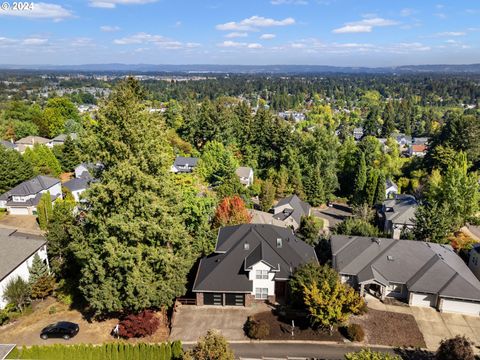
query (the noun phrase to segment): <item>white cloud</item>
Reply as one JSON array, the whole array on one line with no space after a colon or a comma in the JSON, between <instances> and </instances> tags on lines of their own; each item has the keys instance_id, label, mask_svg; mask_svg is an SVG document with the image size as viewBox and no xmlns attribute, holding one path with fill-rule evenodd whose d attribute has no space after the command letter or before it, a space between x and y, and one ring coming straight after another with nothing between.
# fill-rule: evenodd
<instances>
[{"instance_id":1,"label":"white cloud","mask_svg":"<svg viewBox=\"0 0 480 360\"><path fill-rule=\"evenodd\" d=\"M111 9L116 8L117 5L140 5L155 2L158 0L90 0L89 2L89 6L94 7L100 8Z\"/></svg>"},{"instance_id":2,"label":"white cloud","mask_svg":"<svg viewBox=\"0 0 480 360\"><path fill-rule=\"evenodd\" d=\"M52 19L55 21L60 21L66 18L72 17L73 15L71 11L57 4L38 2L40 3L33 3L33 6L31 10L25 10L21 11L9 9L10 10L0 10L0 16L14 16L18 17L31 18Z\"/></svg>"},{"instance_id":3,"label":"white cloud","mask_svg":"<svg viewBox=\"0 0 480 360\"><path fill-rule=\"evenodd\" d=\"M263 47L261 44L257 43L253 43L237 42L228 40L218 44L219 47L232 48L242 48L259 49Z\"/></svg>"},{"instance_id":4,"label":"white cloud","mask_svg":"<svg viewBox=\"0 0 480 360\"><path fill-rule=\"evenodd\" d=\"M405 8L400 11L400 15L403 17L408 17L412 15L417 12L413 9L409 8Z\"/></svg>"},{"instance_id":5,"label":"white cloud","mask_svg":"<svg viewBox=\"0 0 480 360\"><path fill-rule=\"evenodd\" d=\"M270 40L275 38L276 36L275 34L271 34L265 33L267 34L262 34L260 37L260 39L265 40Z\"/></svg>"},{"instance_id":6,"label":"white cloud","mask_svg":"<svg viewBox=\"0 0 480 360\"><path fill-rule=\"evenodd\" d=\"M276 20L271 18L267 18L259 16L252 16L252 17L244 19L239 22L229 22L222 24L217 25L216 28L217 30L226 31L257 31L261 28L264 28L278 26L286 26L295 24L295 19L289 17L282 20Z\"/></svg>"},{"instance_id":7,"label":"white cloud","mask_svg":"<svg viewBox=\"0 0 480 360\"><path fill-rule=\"evenodd\" d=\"M454 37L465 36L466 34L466 32L456 31L452 31L450 32L445 32L437 33L436 36L437 36L444 37L442 36L449 37Z\"/></svg>"},{"instance_id":8,"label":"white cloud","mask_svg":"<svg viewBox=\"0 0 480 360\"><path fill-rule=\"evenodd\" d=\"M161 35L154 35L142 32L133 35L114 40L114 44L121 45L147 44L152 44L158 47L172 50L177 49L194 48L200 46L200 44L191 42L183 43L179 41L173 40L165 37Z\"/></svg>"},{"instance_id":9,"label":"white cloud","mask_svg":"<svg viewBox=\"0 0 480 360\"><path fill-rule=\"evenodd\" d=\"M248 33L244 32L232 32L227 34L223 37L230 38L248 37Z\"/></svg>"},{"instance_id":10,"label":"white cloud","mask_svg":"<svg viewBox=\"0 0 480 360\"><path fill-rule=\"evenodd\" d=\"M43 45L47 43L48 41L48 39L42 38L25 38L21 43L28 46L31 45Z\"/></svg>"},{"instance_id":11,"label":"white cloud","mask_svg":"<svg viewBox=\"0 0 480 360\"><path fill-rule=\"evenodd\" d=\"M308 3L308 1L304 0L272 0L269 2L273 5L307 5Z\"/></svg>"},{"instance_id":12,"label":"white cloud","mask_svg":"<svg viewBox=\"0 0 480 360\"><path fill-rule=\"evenodd\" d=\"M367 33L371 32L376 27L383 27L396 25L399 23L396 21L382 18L378 17L367 17L362 20L354 22L347 23L342 27L333 30L332 32L337 34L350 33Z\"/></svg>"},{"instance_id":13,"label":"white cloud","mask_svg":"<svg viewBox=\"0 0 480 360\"><path fill-rule=\"evenodd\" d=\"M102 32L116 32L120 30L120 27L116 26L110 26L104 25L106 26L101 26L100 29Z\"/></svg>"}]
</instances>

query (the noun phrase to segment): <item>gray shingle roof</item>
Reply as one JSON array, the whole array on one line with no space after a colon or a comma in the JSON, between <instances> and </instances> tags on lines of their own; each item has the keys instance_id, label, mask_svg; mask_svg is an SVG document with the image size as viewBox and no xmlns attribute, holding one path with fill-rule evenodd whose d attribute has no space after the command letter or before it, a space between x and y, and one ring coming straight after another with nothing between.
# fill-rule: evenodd
<instances>
[{"instance_id":1,"label":"gray shingle roof","mask_svg":"<svg viewBox=\"0 0 480 360\"><path fill-rule=\"evenodd\" d=\"M275 214L274 217L279 220L284 220L290 216L299 224L302 216L308 216L310 212L311 207L308 203L303 201L296 195L292 195L287 197L280 200L274 207L274 209L282 206L287 205L293 211L285 211L282 213Z\"/></svg>"},{"instance_id":2,"label":"gray shingle roof","mask_svg":"<svg viewBox=\"0 0 480 360\"><path fill-rule=\"evenodd\" d=\"M4 279L9 274L40 248L46 244L46 240L41 236L22 233L7 229L0 229L0 280Z\"/></svg>"},{"instance_id":3,"label":"gray shingle roof","mask_svg":"<svg viewBox=\"0 0 480 360\"><path fill-rule=\"evenodd\" d=\"M0 140L0 145L3 146L8 149L15 149L15 144L12 143L12 142L4 140Z\"/></svg>"},{"instance_id":4,"label":"gray shingle roof","mask_svg":"<svg viewBox=\"0 0 480 360\"><path fill-rule=\"evenodd\" d=\"M61 181L55 178L39 175L18 185L0 196L0 198L5 200L12 196L23 196L34 195L40 192L48 189Z\"/></svg>"},{"instance_id":5,"label":"gray shingle roof","mask_svg":"<svg viewBox=\"0 0 480 360\"><path fill-rule=\"evenodd\" d=\"M74 178L64 183L63 186L70 190L70 191L74 191L83 190L88 188L89 180L88 180L84 178ZM81 174L83 175L85 172Z\"/></svg>"},{"instance_id":6,"label":"gray shingle roof","mask_svg":"<svg viewBox=\"0 0 480 360\"><path fill-rule=\"evenodd\" d=\"M26 137L25 137L16 141L16 144L28 145L37 144L46 144L50 142L52 140L38 136L28 136Z\"/></svg>"},{"instance_id":7,"label":"gray shingle roof","mask_svg":"<svg viewBox=\"0 0 480 360\"><path fill-rule=\"evenodd\" d=\"M385 218L395 224L400 224L413 225L413 219L415 218L415 214L416 208L418 204L415 198L411 195L397 194L394 199L387 200L383 203L385 208L391 208L393 211L385 211Z\"/></svg>"},{"instance_id":8,"label":"gray shingle roof","mask_svg":"<svg viewBox=\"0 0 480 360\"><path fill-rule=\"evenodd\" d=\"M57 136L50 141L55 142L59 142L64 143L69 136L72 140L76 140L78 137L76 133L73 133L69 134L61 134Z\"/></svg>"},{"instance_id":9,"label":"gray shingle roof","mask_svg":"<svg viewBox=\"0 0 480 360\"><path fill-rule=\"evenodd\" d=\"M316 261L316 256L313 248L294 236L292 230L271 225L251 224L245 224L221 228L218 235L215 253L201 260L193 288L194 291L252 292L252 283L248 278L247 269L260 261L264 262L279 270L275 275L275 279L287 279L295 268L304 263L311 261ZM282 246L277 248L277 238L282 238ZM248 246L244 247L247 242Z\"/></svg>"},{"instance_id":10,"label":"gray shingle roof","mask_svg":"<svg viewBox=\"0 0 480 360\"><path fill-rule=\"evenodd\" d=\"M354 237L341 235L332 235L331 240L332 253L336 270L341 274L357 276L359 282L375 280L385 285L392 283L406 284L409 291L436 294L445 297L480 301L480 282L468 268L461 258L457 255L450 246L411 240L397 240L386 238Z\"/></svg>"},{"instance_id":11,"label":"gray shingle roof","mask_svg":"<svg viewBox=\"0 0 480 360\"><path fill-rule=\"evenodd\" d=\"M197 164L199 159L195 157L187 157L177 156L174 163L174 166L184 166L195 167Z\"/></svg>"}]
</instances>

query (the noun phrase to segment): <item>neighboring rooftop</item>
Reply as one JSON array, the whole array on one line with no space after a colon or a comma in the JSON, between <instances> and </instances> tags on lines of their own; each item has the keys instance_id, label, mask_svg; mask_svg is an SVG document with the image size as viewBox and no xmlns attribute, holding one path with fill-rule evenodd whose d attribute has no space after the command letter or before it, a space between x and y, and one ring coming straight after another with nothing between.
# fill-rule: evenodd
<instances>
[{"instance_id":1,"label":"neighboring rooftop","mask_svg":"<svg viewBox=\"0 0 480 360\"><path fill-rule=\"evenodd\" d=\"M310 261L316 261L316 256L313 248L294 236L292 230L271 225L247 224L220 228L218 235L215 253L201 260L194 285L194 291L225 291L252 292L252 283L248 278L248 270L255 264L261 261L278 270L274 279L288 279L296 267Z\"/></svg>"},{"instance_id":2,"label":"neighboring rooftop","mask_svg":"<svg viewBox=\"0 0 480 360\"><path fill-rule=\"evenodd\" d=\"M78 137L76 133L73 133L69 134L61 134L57 136L50 141L55 142L61 142L61 143L65 142L68 137L69 137L73 140L77 140Z\"/></svg>"},{"instance_id":3,"label":"neighboring rooftop","mask_svg":"<svg viewBox=\"0 0 480 360\"><path fill-rule=\"evenodd\" d=\"M288 225L284 222L278 219L274 218L274 215L271 213L261 211L252 209L248 209L248 211L252 217L250 223L255 224L265 224L274 225L282 227L288 227Z\"/></svg>"},{"instance_id":4,"label":"neighboring rooftop","mask_svg":"<svg viewBox=\"0 0 480 360\"><path fill-rule=\"evenodd\" d=\"M302 215L303 216L308 216L310 212L311 207L308 203L303 201L296 195L292 195L282 199L273 207L275 209L287 205L288 209L283 210L283 212L277 213L273 217L279 220L284 220L290 216L300 225Z\"/></svg>"},{"instance_id":5,"label":"neighboring rooftop","mask_svg":"<svg viewBox=\"0 0 480 360\"><path fill-rule=\"evenodd\" d=\"M50 188L56 184L60 182L60 180L56 178L40 175L32 179L23 182L0 196L0 200L7 200L11 196L23 196L34 195L39 193Z\"/></svg>"},{"instance_id":6,"label":"neighboring rooftop","mask_svg":"<svg viewBox=\"0 0 480 360\"><path fill-rule=\"evenodd\" d=\"M253 171L252 168L248 167L238 167L235 172L238 177L247 178L249 177L251 172Z\"/></svg>"},{"instance_id":7,"label":"neighboring rooftop","mask_svg":"<svg viewBox=\"0 0 480 360\"><path fill-rule=\"evenodd\" d=\"M25 137L16 141L16 144L24 145L41 144L46 144L52 141L49 139L38 136L28 136L26 137Z\"/></svg>"},{"instance_id":8,"label":"neighboring rooftop","mask_svg":"<svg viewBox=\"0 0 480 360\"><path fill-rule=\"evenodd\" d=\"M83 177L79 177L81 178L74 178L64 183L63 186L73 192L73 191L77 191L87 189L89 184L89 180ZM81 174L83 175L85 172Z\"/></svg>"},{"instance_id":9,"label":"neighboring rooftop","mask_svg":"<svg viewBox=\"0 0 480 360\"><path fill-rule=\"evenodd\" d=\"M409 291L439 294L444 297L466 299L480 302L480 282L468 268L461 258L456 254L450 246L413 240L398 240L387 238L378 238L337 235L333 235L330 240L334 264L337 271L342 274L357 276L359 283L375 280L386 286L389 283L406 284Z\"/></svg>"},{"instance_id":10,"label":"neighboring rooftop","mask_svg":"<svg viewBox=\"0 0 480 360\"><path fill-rule=\"evenodd\" d=\"M385 210L384 214L386 219L396 224L400 224L413 225L413 219L415 218L415 214L416 208L418 204L414 196L410 195L402 194L398 194L392 199L386 200L383 202Z\"/></svg>"},{"instance_id":11,"label":"neighboring rooftop","mask_svg":"<svg viewBox=\"0 0 480 360\"><path fill-rule=\"evenodd\" d=\"M174 166L178 166L182 167L186 166L191 167L195 167L197 164L199 159L195 157L189 157L177 156L174 163Z\"/></svg>"},{"instance_id":12,"label":"neighboring rooftop","mask_svg":"<svg viewBox=\"0 0 480 360\"><path fill-rule=\"evenodd\" d=\"M40 248L47 243L43 236L23 233L13 230L0 228L0 280L3 280L7 276Z\"/></svg>"},{"instance_id":13,"label":"neighboring rooftop","mask_svg":"<svg viewBox=\"0 0 480 360\"><path fill-rule=\"evenodd\" d=\"M14 149L16 148L15 144L10 141L2 140L0 140L0 145L3 146L8 149Z\"/></svg>"}]
</instances>

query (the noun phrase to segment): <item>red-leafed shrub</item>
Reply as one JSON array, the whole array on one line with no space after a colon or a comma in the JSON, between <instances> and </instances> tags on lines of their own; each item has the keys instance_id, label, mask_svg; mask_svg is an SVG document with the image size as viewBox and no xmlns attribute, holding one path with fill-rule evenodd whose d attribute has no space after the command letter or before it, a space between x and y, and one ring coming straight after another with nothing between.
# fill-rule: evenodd
<instances>
[{"instance_id":1,"label":"red-leafed shrub","mask_svg":"<svg viewBox=\"0 0 480 360\"><path fill-rule=\"evenodd\" d=\"M133 314L129 315L119 323L119 336L126 338L135 338L148 336L153 334L159 328L160 322L153 311L149 310L146 310L138 314Z\"/></svg>"}]
</instances>

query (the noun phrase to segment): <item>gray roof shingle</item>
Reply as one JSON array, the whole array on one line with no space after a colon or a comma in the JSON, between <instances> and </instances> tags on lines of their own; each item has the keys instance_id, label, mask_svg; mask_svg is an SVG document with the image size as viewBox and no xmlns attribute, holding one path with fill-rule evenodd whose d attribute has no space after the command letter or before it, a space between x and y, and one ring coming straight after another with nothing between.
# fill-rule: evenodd
<instances>
[{"instance_id":1,"label":"gray roof shingle","mask_svg":"<svg viewBox=\"0 0 480 360\"><path fill-rule=\"evenodd\" d=\"M6 200L11 196L25 196L38 194L40 192L48 189L61 181L55 178L40 175L28 180L23 182L0 196L0 199Z\"/></svg>"},{"instance_id":2,"label":"gray roof shingle","mask_svg":"<svg viewBox=\"0 0 480 360\"><path fill-rule=\"evenodd\" d=\"M308 203L303 201L296 195L292 195L287 197L280 200L274 207L274 209L282 206L287 205L292 211L285 211L281 213L275 214L274 217L279 220L284 220L291 216L299 225L302 216L308 216L310 212L311 207Z\"/></svg>"},{"instance_id":3,"label":"gray roof shingle","mask_svg":"<svg viewBox=\"0 0 480 360\"><path fill-rule=\"evenodd\" d=\"M406 284L408 291L437 294L444 297L480 301L480 282L463 261L453 250L450 246L418 241L406 240L398 240L386 238L355 237L340 235L332 235L331 241L332 254L336 270L341 274L357 276L359 282L369 281L373 279L385 285L385 282L392 283Z\"/></svg>"},{"instance_id":4,"label":"gray roof shingle","mask_svg":"<svg viewBox=\"0 0 480 360\"><path fill-rule=\"evenodd\" d=\"M252 292L252 283L248 278L247 269L258 262L262 261L279 270L275 275L275 279L288 279L294 269L304 263L311 261L317 261L315 253L312 247L295 237L292 230L271 225L253 224L245 224L220 228L215 253L201 260L193 288L197 292L209 291L236 292ZM277 238L282 238L282 247L277 247Z\"/></svg>"}]
</instances>

